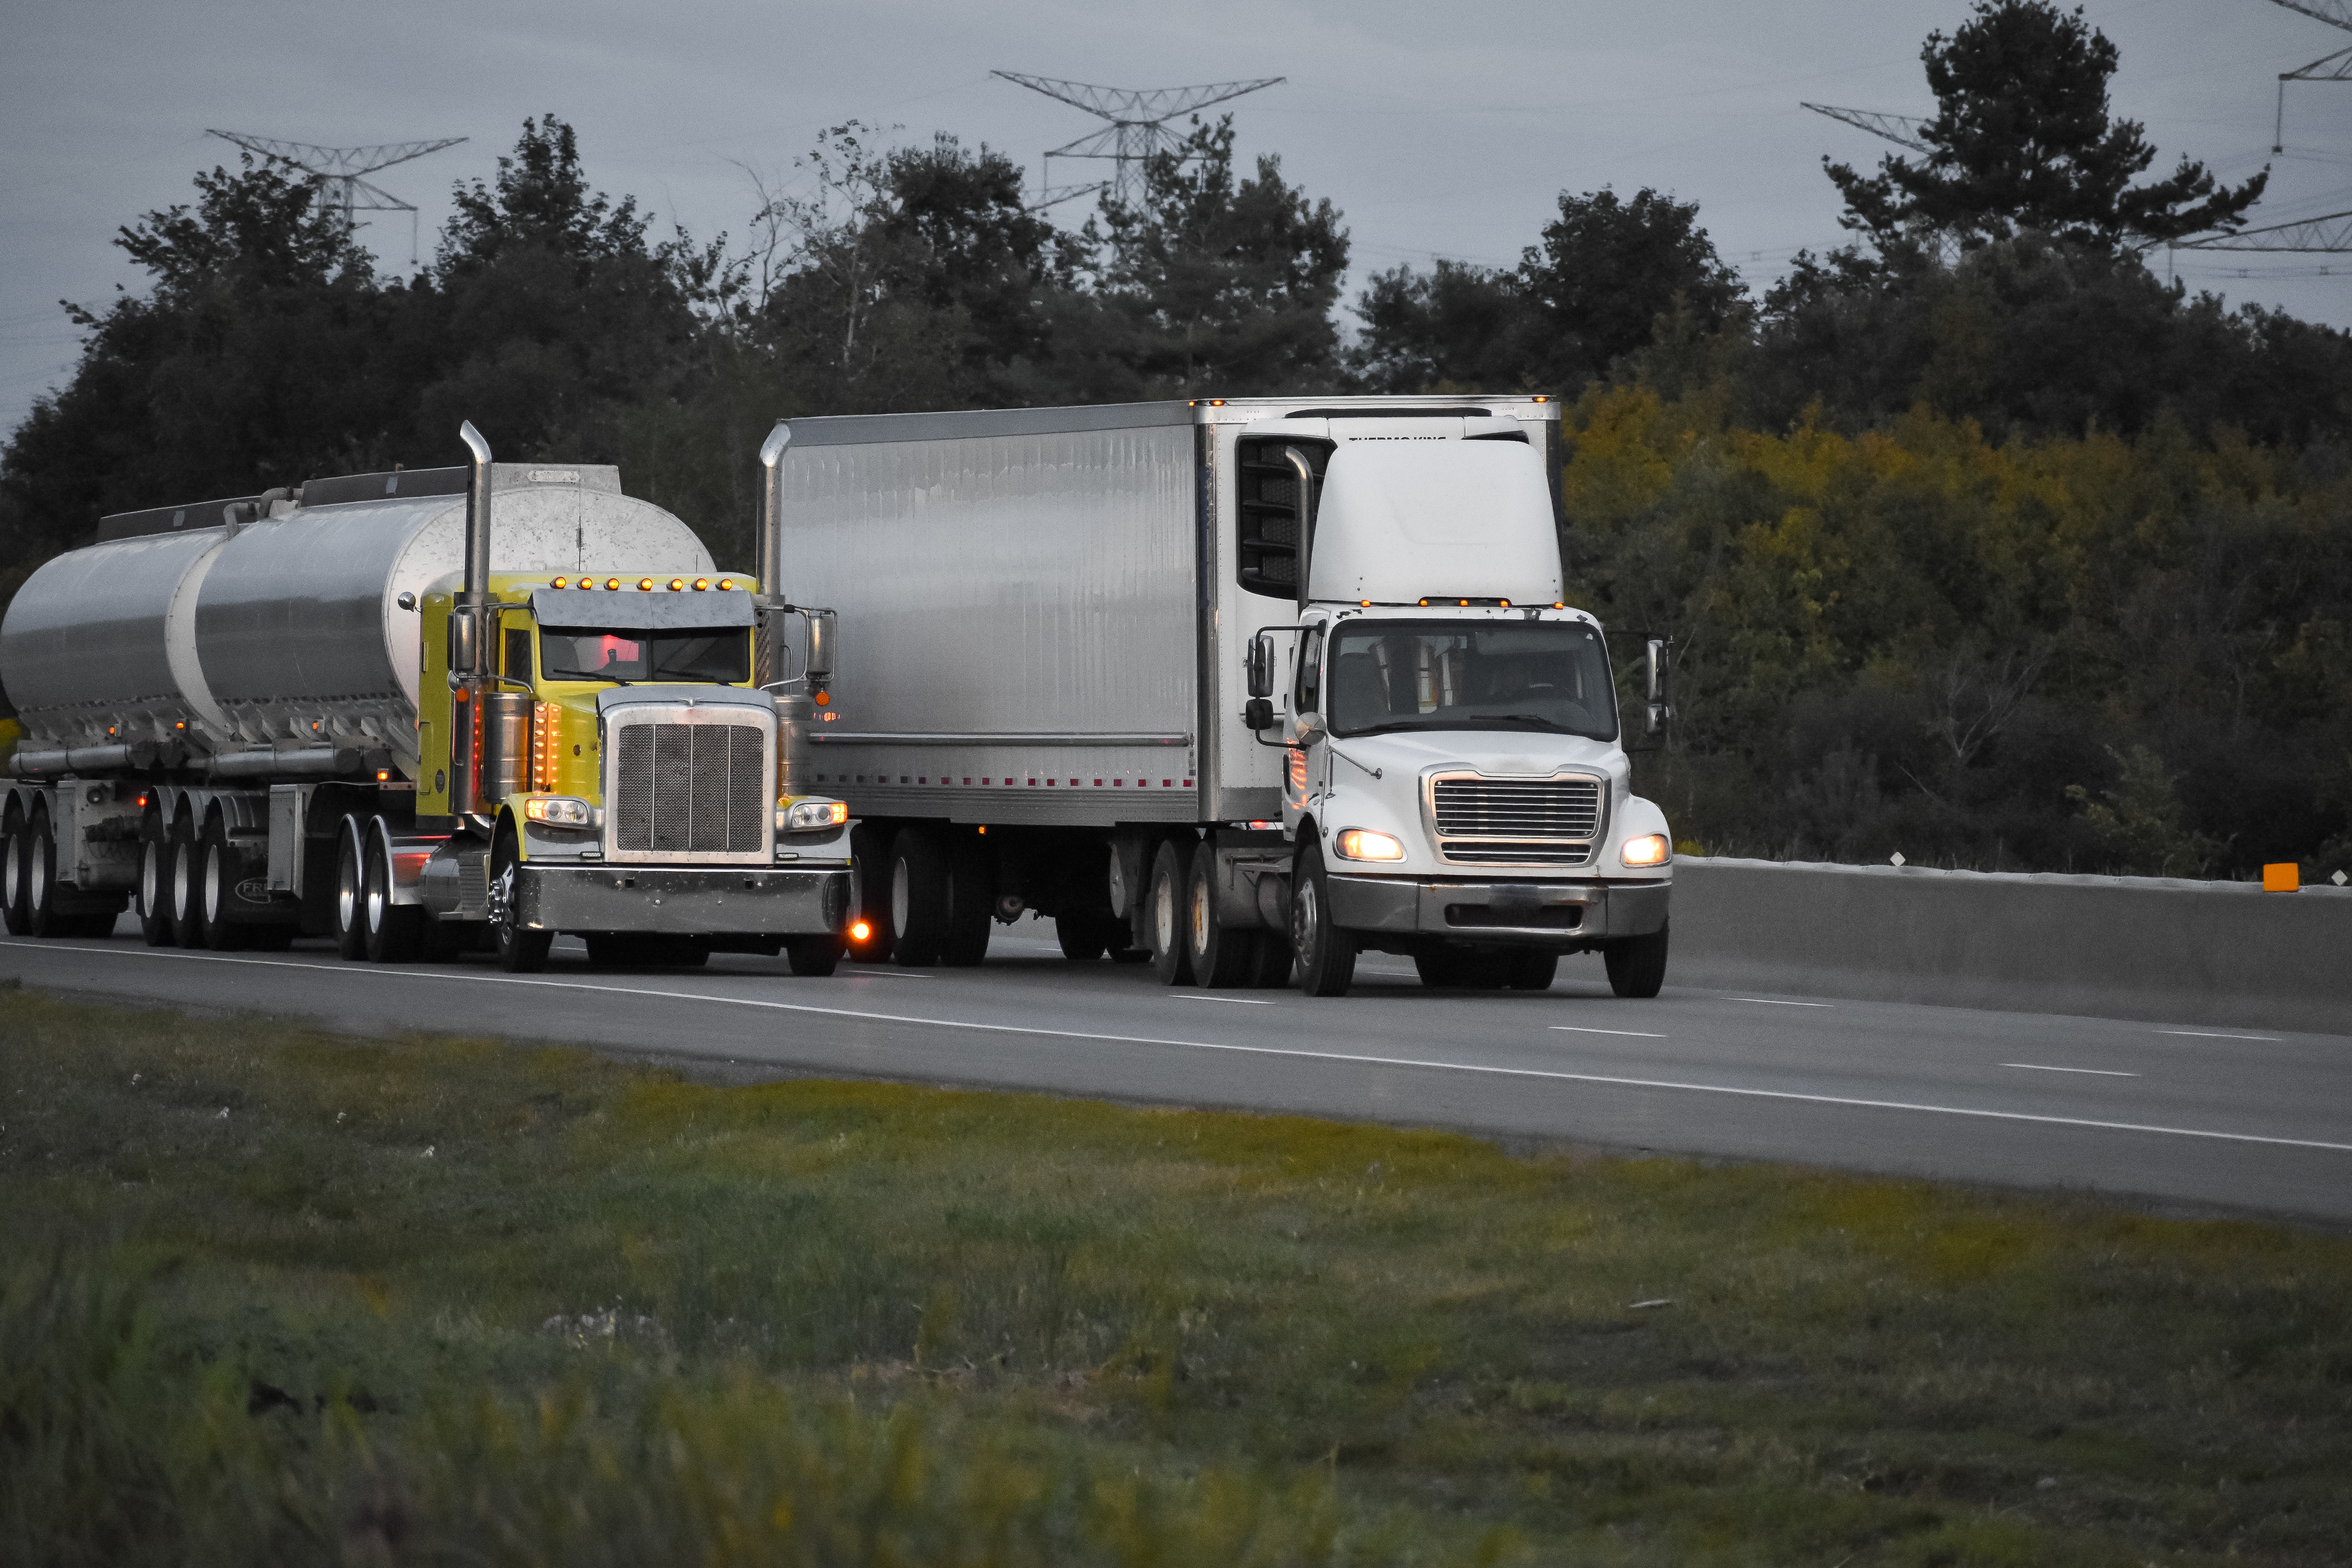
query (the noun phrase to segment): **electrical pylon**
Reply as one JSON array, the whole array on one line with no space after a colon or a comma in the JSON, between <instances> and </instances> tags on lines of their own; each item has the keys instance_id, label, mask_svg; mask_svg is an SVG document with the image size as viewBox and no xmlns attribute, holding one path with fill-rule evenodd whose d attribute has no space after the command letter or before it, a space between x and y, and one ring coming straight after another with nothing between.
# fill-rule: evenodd
<instances>
[{"instance_id":1,"label":"electrical pylon","mask_svg":"<svg viewBox=\"0 0 2352 1568\"><path fill-rule=\"evenodd\" d=\"M2280 73L2273 153L2283 153L2284 89L2290 80L2329 81L2352 80L2352 47L2324 57L2292 72ZM2348 31L2352 31L2352 0L2273 0L2273 4Z\"/></svg>"},{"instance_id":2,"label":"electrical pylon","mask_svg":"<svg viewBox=\"0 0 2352 1568\"><path fill-rule=\"evenodd\" d=\"M412 216L412 266L416 260L416 208L361 177L465 142L461 137L345 148L335 148L209 129L208 132L263 156L287 163L310 175L320 207L341 212L346 229L356 227L355 211L405 211Z\"/></svg>"},{"instance_id":3,"label":"electrical pylon","mask_svg":"<svg viewBox=\"0 0 2352 1568\"><path fill-rule=\"evenodd\" d=\"M1181 144L1166 121L1206 107L1286 81L1282 77L1194 86L1137 89L1107 87L998 70L993 75L1083 110L1110 122L1107 128L1045 153L1045 205L1087 193L1090 189L1108 189L1122 205L1134 205L1142 198L1142 164L1153 153L1173 151ZM1050 185L1050 160L1058 157L1115 160L1113 179L1092 187Z\"/></svg>"},{"instance_id":4,"label":"electrical pylon","mask_svg":"<svg viewBox=\"0 0 2352 1568\"><path fill-rule=\"evenodd\" d=\"M1914 151L1925 153L1932 150L1917 137L1918 129L1925 123L1923 118L1805 102L1801 102L1801 107L1854 126Z\"/></svg>"},{"instance_id":5,"label":"electrical pylon","mask_svg":"<svg viewBox=\"0 0 2352 1568\"><path fill-rule=\"evenodd\" d=\"M2352 210L2176 242L2173 248L2196 250L2336 253L2352 251Z\"/></svg>"}]
</instances>

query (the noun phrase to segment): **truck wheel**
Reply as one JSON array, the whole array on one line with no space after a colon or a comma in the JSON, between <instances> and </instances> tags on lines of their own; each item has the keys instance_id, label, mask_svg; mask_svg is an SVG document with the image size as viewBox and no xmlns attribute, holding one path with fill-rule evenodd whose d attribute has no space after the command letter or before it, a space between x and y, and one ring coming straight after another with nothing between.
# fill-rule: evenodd
<instances>
[{"instance_id":1,"label":"truck wheel","mask_svg":"<svg viewBox=\"0 0 2352 1568\"><path fill-rule=\"evenodd\" d=\"M891 843L887 833L861 823L852 830L852 854L859 903L858 919L868 928L866 940L847 942L846 953L855 963L879 964L889 961L893 953L889 911Z\"/></svg>"},{"instance_id":2,"label":"truck wheel","mask_svg":"<svg viewBox=\"0 0 2352 1568\"><path fill-rule=\"evenodd\" d=\"M1194 984L1186 906L1195 841L1187 837L1172 837L1162 841L1154 858L1146 888L1146 932L1155 974L1163 984L1182 985Z\"/></svg>"},{"instance_id":3,"label":"truck wheel","mask_svg":"<svg viewBox=\"0 0 2352 1568\"><path fill-rule=\"evenodd\" d=\"M1343 995L1350 987L1357 957L1355 934L1336 926L1331 918L1328 880L1318 844L1309 840L1301 847L1293 883L1291 938L1297 959L1297 984L1309 996L1333 997Z\"/></svg>"},{"instance_id":4,"label":"truck wheel","mask_svg":"<svg viewBox=\"0 0 2352 1568\"><path fill-rule=\"evenodd\" d=\"M163 837L160 823L152 824L142 841L137 904L142 939L150 948L172 945L175 936L169 912L170 846Z\"/></svg>"},{"instance_id":5,"label":"truck wheel","mask_svg":"<svg viewBox=\"0 0 2352 1568\"><path fill-rule=\"evenodd\" d=\"M844 953L844 942L839 937L831 935L803 935L788 938L785 943L785 954L791 973L796 976L820 977L833 975Z\"/></svg>"},{"instance_id":6,"label":"truck wheel","mask_svg":"<svg viewBox=\"0 0 2352 1568\"><path fill-rule=\"evenodd\" d=\"M245 929L229 919L240 872L240 861L233 846L228 843L223 825L216 821L208 826L199 847L201 870L197 888L196 921L202 946L215 952L236 951L245 946Z\"/></svg>"},{"instance_id":7,"label":"truck wheel","mask_svg":"<svg viewBox=\"0 0 2352 1568\"><path fill-rule=\"evenodd\" d=\"M488 876L492 918L490 922L498 962L506 973L534 973L544 971L554 934L551 931L526 929L518 923L515 903L519 852L514 830L510 823L500 826L491 851Z\"/></svg>"},{"instance_id":8,"label":"truck wheel","mask_svg":"<svg viewBox=\"0 0 2352 1568\"><path fill-rule=\"evenodd\" d=\"M1664 926L1655 933L1622 939L1603 949L1606 972L1614 995L1625 998L1654 998L1659 994L1665 971L1668 950L1668 931Z\"/></svg>"},{"instance_id":9,"label":"truck wheel","mask_svg":"<svg viewBox=\"0 0 2352 1568\"><path fill-rule=\"evenodd\" d=\"M1195 852L1186 887L1185 911L1190 965L1195 981L1205 987L1234 988L1250 984L1255 973L1259 931L1250 928L1224 928L1218 921L1215 902L1215 855L1205 847Z\"/></svg>"},{"instance_id":10,"label":"truck wheel","mask_svg":"<svg viewBox=\"0 0 2352 1568\"><path fill-rule=\"evenodd\" d=\"M1244 984L1253 988L1284 988L1290 985L1295 957L1288 931L1261 927L1255 934L1252 972Z\"/></svg>"},{"instance_id":11,"label":"truck wheel","mask_svg":"<svg viewBox=\"0 0 2352 1568\"><path fill-rule=\"evenodd\" d=\"M1513 990L1533 992L1548 991L1554 982L1560 954L1531 950L1514 954L1510 961L1507 985Z\"/></svg>"},{"instance_id":12,"label":"truck wheel","mask_svg":"<svg viewBox=\"0 0 2352 1568\"><path fill-rule=\"evenodd\" d=\"M364 853L362 910L364 955L371 963L397 963L414 962L422 944L425 912L420 906L394 904L393 874L384 844L372 834Z\"/></svg>"},{"instance_id":13,"label":"truck wheel","mask_svg":"<svg viewBox=\"0 0 2352 1568\"><path fill-rule=\"evenodd\" d=\"M200 849L192 826L183 820L173 827L169 847L166 909L175 944L185 949L203 945L195 910L200 871Z\"/></svg>"},{"instance_id":14,"label":"truck wheel","mask_svg":"<svg viewBox=\"0 0 2352 1568\"><path fill-rule=\"evenodd\" d=\"M949 906L943 960L949 966L972 966L983 963L992 932L995 890L995 864L988 844L976 834L960 830L950 842Z\"/></svg>"},{"instance_id":15,"label":"truck wheel","mask_svg":"<svg viewBox=\"0 0 2352 1568\"><path fill-rule=\"evenodd\" d=\"M1101 959L1110 941L1109 921L1106 917L1094 913L1069 911L1055 916L1056 939L1064 956L1069 961L1082 963Z\"/></svg>"},{"instance_id":16,"label":"truck wheel","mask_svg":"<svg viewBox=\"0 0 2352 1568\"><path fill-rule=\"evenodd\" d=\"M30 847L30 840L23 818L12 811L0 833L0 922L10 935L23 936L27 933L28 912L26 900Z\"/></svg>"},{"instance_id":17,"label":"truck wheel","mask_svg":"<svg viewBox=\"0 0 2352 1568\"><path fill-rule=\"evenodd\" d=\"M363 858L359 826L355 819L346 817L339 843L332 909L333 932L338 956L353 962L364 956L365 927L363 914L364 894Z\"/></svg>"},{"instance_id":18,"label":"truck wheel","mask_svg":"<svg viewBox=\"0 0 2352 1568\"><path fill-rule=\"evenodd\" d=\"M948 861L934 836L925 828L912 826L901 829L893 840L888 862L887 919L889 924L893 962L906 967L926 967L938 963L944 955L949 926L950 889Z\"/></svg>"},{"instance_id":19,"label":"truck wheel","mask_svg":"<svg viewBox=\"0 0 2352 1568\"><path fill-rule=\"evenodd\" d=\"M54 938L66 934L57 907L56 879L56 847L47 811L37 809L26 837L28 850L23 877L27 933L37 938Z\"/></svg>"}]
</instances>

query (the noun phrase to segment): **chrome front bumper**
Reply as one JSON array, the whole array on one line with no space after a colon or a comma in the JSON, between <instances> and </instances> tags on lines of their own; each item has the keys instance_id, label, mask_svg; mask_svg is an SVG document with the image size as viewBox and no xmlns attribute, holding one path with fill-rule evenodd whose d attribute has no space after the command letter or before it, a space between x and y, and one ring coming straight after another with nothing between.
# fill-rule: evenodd
<instances>
[{"instance_id":1,"label":"chrome front bumper","mask_svg":"<svg viewBox=\"0 0 2352 1568\"><path fill-rule=\"evenodd\" d=\"M528 929L566 931L645 931L677 934L804 935L843 932L855 909L849 866L791 868L554 867L527 863L515 868L518 921Z\"/></svg>"},{"instance_id":2,"label":"chrome front bumper","mask_svg":"<svg viewBox=\"0 0 2352 1568\"><path fill-rule=\"evenodd\" d=\"M1369 934L1449 938L1464 942L1579 949L1603 940L1652 933L1665 926L1672 883L1518 882L1333 876L1328 879L1333 920L1339 927Z\"/></svg>"}]
</instances>

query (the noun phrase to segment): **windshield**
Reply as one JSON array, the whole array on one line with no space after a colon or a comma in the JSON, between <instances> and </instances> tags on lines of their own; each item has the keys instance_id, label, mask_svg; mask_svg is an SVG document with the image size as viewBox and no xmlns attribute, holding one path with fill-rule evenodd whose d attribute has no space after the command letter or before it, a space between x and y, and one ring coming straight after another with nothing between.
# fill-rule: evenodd
<instances>
[{"instance_id":1,"label":"windshield","mask_svg":"<svg viewBox=\"0 0 2352 1568\"><path fill-rule=\"evenodd\" d=\"M734 683L750 678L749 633L743 629L657 631L621 628L548 628L541 633L541 670L543 679L620 681L676 681Z\"/></svg>"},{"instance_id":2,"label":"windshield","mask_svg":"<svg viewBox=\"0 0 2352 1568\"><path fill-rule=\"evenodd\" d=\"M1343 736L1412 730L1520 729L1572 734L1608 742L1618 735L1615 700L1603 643L1597 629L1583 622L1418 622L1345 621L1331 632L1328 721L1333 734Z\"/></svg>"}]
</instances>

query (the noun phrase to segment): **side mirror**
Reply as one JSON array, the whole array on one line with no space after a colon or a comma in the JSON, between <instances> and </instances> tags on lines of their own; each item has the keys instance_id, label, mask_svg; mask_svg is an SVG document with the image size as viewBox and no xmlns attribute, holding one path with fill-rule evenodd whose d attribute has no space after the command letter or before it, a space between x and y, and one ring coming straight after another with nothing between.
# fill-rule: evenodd
<instances>
[{"instance_id":1,"label":"side mirror","mask_svg":"<svg viewBox=\"0 0 2352 1568\"><path fill-rule=\"evenodd\" d=\"M812 682L822 683L834 673L837 620L835 612L829 610L811 610L806 612L807 634L805 676Z\"/></svg>"},{"instance_id":2,"label":"side mirror","mask_svg":"<svg viewBox=\"0 0 2352 1568\"><path fill-rule=\"evenodd\" d=\"M1272 633L1261 630L1252 637L1245 657L1246 694L1253 699L1266 699L1272 697L1275 688L1275 651Z\"/></svg>"},{"instance_id":3,"label":"side mirror","mask_svg":"<svg viewBox=\"0 0 2352 1568\"><path fill-rule=\"evenodd\" d=\"M477 628L476 612L467 606L452 612L448 624L448 669L453 674L471 674L476 668Z\"/></svg>"},{"instance_id":4,"label":"side mirror","mask_svg":"<svg viewBox=\"0 0 2352 1568\"><path fill-rule=\"evenodd\" d=\"M1654 735L1662 733L1675 717L1671 699L1671 671L1673 645L1671 639L1649 638L1646 643L1644 665L1648 733Z\"/></svg>"},{"instance_id":5,"label":"side mirror","mask_svg":"<svg viewBox=\"0 0 2352 1568\"><path fill-rule=\"evenodd\" d=\"M1271 729L1275 722L1274 708L1270 699L1264 697L1253 697L1244 705L1244 721L1247 728L1254 731L1262 731Z\"/></svg>"}]
</instances>

